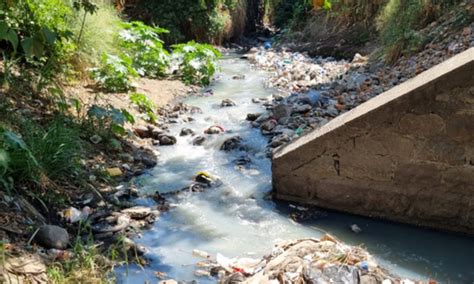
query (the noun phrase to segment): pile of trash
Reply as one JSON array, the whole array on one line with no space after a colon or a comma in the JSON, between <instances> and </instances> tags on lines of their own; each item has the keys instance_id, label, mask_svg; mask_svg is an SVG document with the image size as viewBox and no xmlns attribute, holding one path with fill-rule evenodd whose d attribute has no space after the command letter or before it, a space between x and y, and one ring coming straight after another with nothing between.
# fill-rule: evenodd
<instances>
[{"instance_id":1,"label":"pile of trash","mask_svg":"<svg viewBox=\"0 0 474 284\"><path fill-rule=\"evenodd\" d=\"M268 86L272 88L278 88L295 92L302 91L306 91L312 86L331 82L349 70L350 66L349 62L342 60L338 61L332 58L312 58L305 54L297 52L281 51L282 52L268 51L261 49L253 48L246 56L250 62L259 68L275 72L267 82Z\"/></svg>"},{"instance_id":2,"label":"pile of trash","mask_svg":"<svg viewBox=\"0 0 474 284\"><path fill-rule=\"evenodd\" d=\"M198 250L193 251L194 256L205 258L206 260L195 264L199 269L194 272L196 276L210 276L218 278L219 283L299 283L382 283L386 284L395 283L415 283L409 280L401 280L391 275L385 270L379 267L371 255L361 247L347 245L327 234L320 239L310 238L284 242L276 244L270 254L260 259L250 258L236 258L230 259L218 253L214 260L208 253Z\"/></svg>"}]
</instances>

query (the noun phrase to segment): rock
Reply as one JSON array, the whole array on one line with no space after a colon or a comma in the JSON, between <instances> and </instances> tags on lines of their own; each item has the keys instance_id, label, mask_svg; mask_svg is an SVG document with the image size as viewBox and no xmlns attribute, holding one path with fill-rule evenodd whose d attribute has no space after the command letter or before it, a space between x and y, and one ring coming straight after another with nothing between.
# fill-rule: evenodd
<instances>
[{"instance_id":1,"label":"rock","mask_svg":"<svg viewBox=\"0 0 474 284\"><path fill-rule=\"evenodd\" d=\"M239 136L235 136L228 139L221 145L220 150L228 152L233 150L240 149L238 148L242 149L243 148L242 143L242 138Z\"/></svg>"},{"instance_id":2,"label":"rock","mask_svg":"<svg viewBox=\"0 0 474 284\"><path fill-rule=\"evenodd\" d=\"M222 107L227 107L236 106L236 102L230 99L224 99L223 101L222 99L221 106Z\"/></svg>"},{"instance_id":3,"label":"rock","mask_svg":"<svg viewBox=\"0 0 474 284\"><path fill-rule=\"evenodd\" d=\"M143 219L150 215L151 213L151 209L148 207L140 206L137 206L125 209L124 209L120 212L124 213L128 215L133 219Z\"/></svg>"},{"instance_id":4,"label":"rock","mask_svg":"<svg viewBox=\"0 0 474 284\"><path fill-rule=\"evenodd\" d=\"M273 99L278 102L282 101L284 100L284 96L280 94L273 94Z\"/></svg>"},{"instance_id":5,"label":"rock","mask_svg":"<svg viewBox=\"0 0 474 284\"><path fill-rule=\"evenodd\" d=\"M163 135L158 137L160 138L158 139L161 145L172 145L176 144L177 140L174 136L167 135Z\"/></svg>"},{"instance_id":6,"label":"rock","mask_svg":"<svg viewBox=\"0 0 474 284\"><path fill-rule=\"evenodd\" d=\"M191 135L191 136L195 135L195 133L192 129L188 128L183 128L180 132L180 136L184 136Z\"/></svg>"},{"instance_id":7,"label":"rock","mask_svg":"<svg viewBox=\"0 0 474 284\"><path fill-rule=\"evenodd\" d=\"M158 284L177 284L179 283L175 280L173 279L169 279L167 280L163 280L158 282Z\"/></svg>"},{"instance_id":8,"label":"rock","mask_svg":"<svg viewBox=\"0 0 474 284\"><path fill-rule=\"evenodd\" d=\"M238 166L242 166L247 165L251 163L251 159L247 156L243 156L234 161L234 163Z\"/></svg>"},{"instance_id":9,"label":"rock","mask_svg":"<svg viewBox=\"0 0 474 284\"><path fill-rule=\"evenodd\" d=\"M50 248L61 249L66 249L69 242L69 234L65 229L58 226L52 225L44 225L39 228L37 233L34 238L35 242L44 247L50 249Z\"/></svg>"},{"instance_id":10,"label":"rock","mask_svg":"<svg viewBox=\"0 0 474 284\"><path fill-rule=\"evenodd\" d=\"M193 142L193 145L198 145L198 146L203 144L206 140L206 137L202 136L198 136L193 140L192 144Z\"/></svg>"},{"instance_id":11,"label":"rock","mask_svg":"<svg viewBox=\"0 0 474 284\"><path fill-rule=\"evenodd\" d=\"M164 135L165 133L165 131L161 129L157 128L153 128L151 131L151 138L156 139L154 140L159 140L159 137Z\"/></svg>"},{"instance_id":12,"label":"rock","mask_svg":"<svg viewBox=\"0 0 474 284\"><path fill-rule=\"evenodd\" d=\"M258 103L256 104L261 103L265 103L269 101L267 98L252 98L252 100L250 100L254 103Z\"/></svg>"},{"instance_id":13,"label":"rock","mask_svg":"<svg viewBox=\"0 0 474 284\"><path fill-rule=\"evenodd\" d=\"M268 120L269 118L270 120L270 115L268 114L263 114L259 116L254 122L258 123L262 123Z\"/></svg>"},{"instance_id":14,"label":"rock","mask_svg":"<svg viewBox=\"0 0 474 284\"><path fill-rule=\"evenodd\" d=\"M128 153L120 153L119 155L118 153L118 157L123 161L126 162L130 162L130 163L134 162L134 160L133 156Z\"/></svg>"},{"instance_id":15,"label":"rock","mask_svg":"<svg viewBox=\"0 0 474 284\"><path fill-rule=\"evenodd\" d=\"M306 113L312 110L312 106L308 104L303 104L305 105L300 105L295 107L294 110L294 112L299 113Z\"/></svg>"},{"instance_id":16,"label":"rock","mask_svg":"<svg viewBox=\"0 0 474 284\"><path fill-rule=\"evenodd\" d=\"M287 143L291 141L291 139L288 135L284 134L280 134L282 135L275 136L270 143L270 147L276 148L277 147Z\"/></svg>"},{"instance_id":17,"label":"rock","mask_svg":"<svg viewBox=\"0 0 474 284\"><path fill-rule=\"evenodd\" d=\"M139 126L134 127L134 133L139 137L143 139L145 138L149 138L151 137L151 133L148 128L148 127L141 125Z\"/></svg>"},{"instance_id":18,"label":"rock","mask_svg":"<svg viewBox=\"0 0 474 284\"><path fill-rule=\"evenodd\" d=\"M260 128L261 128L262 131L266 131L269 132L273 130L277 124L277 122L273 119L271 119L267 121L262 124Z\"/></svg>"},{"instance_id":19,"label":"rock","mask_svg":"<svg viewBox=\"0 0 474 284\"><path fill-rule=\"evenodd\" d=\"M212 126L208 128L204 131L204 133L209 134L219 134L225 131L224 130L221 126Z\"/></svg>"},{"instance_id":20,"label":"rock","mask_svg":"<svg viewBox=\"0 0 474 284\"><path fill-rule=\"evenodd\" d=\"M251 113L247 114L246 120L249 121L254 121L259 118L262 114L260 113Z\"/></svg>"},{"instance_id":21,"label":"rock","mask_svg":"<svg viewBox=\"0 0 474 284\"><path fill-rule=\"evenodd\" d=\"M245 79L245 75L244 74L240 74L238 75L234 75L232 78L232 79L237 80L241 80Z\"/></svg>"},{"instance_id":22,"label":"rock","mask_svg":"<svg viewBox=\"0 0 474 284\"><path fill-rule=\"evenodd\" d=\"M339 112L336 108L336 107L332 105L330 106L325 110L325 114L328 116L332 117L336 117L339 113Z\"/></svg>"},{"instance_id":23,"label":"rock","mask_svg":"<svg viewBox=\"0 0 474 284\"><path fill-rule=\"evenodd\" d=\"M245 278L242 273L238 272L236 273L234 273L225 279L224 282L226 284L234 284L241 283L245 281Z\"/></svg>"},{"instance_id":24,"label":"rock","mask_svg":"<svg viewBox=\"0 0 474 284\"><path fill-rule=\"evenodd\" d=\"M287 105L282 104L274 107L272 111L273 115L273 116L277 121L283 118L291 116L292 110L292 108L291 107Z\"/></svg>"},{"instance_id":25,"label":"rock","mask_svg":"<svg viewBox=\"0 0 474 284\"><path fill-rule=\"evenodd\" d=\"M156 166L157 165L157 161L156 157L144 157L146 156L142 157L140 161L141 161L146 168L152 168Z\"/></svg>"}]
</instances>

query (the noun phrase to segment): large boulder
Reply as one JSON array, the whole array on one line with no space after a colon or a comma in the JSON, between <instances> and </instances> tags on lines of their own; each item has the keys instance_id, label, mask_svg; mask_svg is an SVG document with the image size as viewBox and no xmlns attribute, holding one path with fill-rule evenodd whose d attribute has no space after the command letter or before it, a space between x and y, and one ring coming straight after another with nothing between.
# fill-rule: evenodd
<instances>
[{"instance_id":1,"label":"large boulder","mask_svg":"<svg viewBox=\"0 0 474 284\"><path fill-rule=\"evenodd\" d=\"M59 249L66 249L69 242L69 234L65 229L58 226L52 225L44 225L39 228L37 233L34 238L35 242L40 245L48 249L52 248Z\"/></svg>"}]
</instances>

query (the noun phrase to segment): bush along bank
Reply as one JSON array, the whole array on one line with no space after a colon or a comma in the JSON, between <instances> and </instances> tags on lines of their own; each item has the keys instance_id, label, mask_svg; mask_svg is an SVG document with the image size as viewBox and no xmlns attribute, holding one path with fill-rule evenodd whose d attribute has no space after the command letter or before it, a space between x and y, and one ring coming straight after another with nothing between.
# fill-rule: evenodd
<instances>
[{"instance_id":1,"label":"bush along bank","mask_svg":"<svg viewBox=\"0 0 474 284\"><path fill-rule=\"evenodd\" d=\"M134 179L156 164L158 153L150 148L152 143L165 145L166 130L151 141L138 140L131 126L135 123L166 126L165 121L153 99L133 89L144 90L134 80L163 78L165 83L170 77L180 78L190 84L208 84L217 68L217 58L221 55L211 46L192 43L167 48L158 36L167 30L145 25L139 22L124 22L108 1L88 1L33 0L29 1L0 1L0 47L2 52L0 74L2 84L0 90L0 244L0 282L50 281L55 283L92 281L99 282L113 281L113 275L107 274L116 264L134 262L143 265L147 261L140 255L145 251L129 238L151 223L159 214L159 208L142 208L129 201L138 194L134 184ZM183 94L189 89L174 82ZM81 85L92 85L89 89Z\"/></svg>"}]
</instances>

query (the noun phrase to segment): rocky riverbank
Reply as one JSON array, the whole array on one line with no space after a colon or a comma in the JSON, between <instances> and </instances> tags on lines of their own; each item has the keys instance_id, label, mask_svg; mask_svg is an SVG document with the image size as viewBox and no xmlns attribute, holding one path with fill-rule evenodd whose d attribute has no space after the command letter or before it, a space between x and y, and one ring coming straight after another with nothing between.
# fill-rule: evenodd
<instances>
[{"instance_id":1,"label":"rocky riverbank","mask_svg":"<svg viewBox=\"0 0 474 284\"><path fill-rule=\"evenodd\" d=\"M310 57L305 53L293 52L284 46L279 46L275 48L253 48L244 56L257 68L268 70L272 74L267 82L268 86L280 90L276 95L260 100L270 112L262 114L249 114L248 119L252 121L252 125L261 129L263 134L272 136L269 145L270 149L278 147L289 142L305 133L322 126L337 116L350 110L355 107L455 55L469 48L474 46L474 24L470 24L462 28L456 27L455 23L457 16L453 12L419 32L428 38L432 39L421 51L410 56L403 56L391 66L376 58L377 53L366 55L356 54L351 61L342 60L337 61L332 58ZM474 14L473 4L465 4L466 13Z\"/></svg>"},{"instance_id":2,"label":"rocky riverbank","mask_svg":"<svg viewBox=\"0 0 474 284\"><path fill-rule=\"evenodd\" d=\"M137 206L133 201L141 195L135 183L135 179L155 166L160 154L156 144L166 145L166 139L155 140L141 139L139 129L143 129L145 122L137 119L137 126L128 125L124 126L130 135L119 140L94 134L84 138L89 144L81 160L84 171L76 180L84 185L79 188L73 187L71 183L64 182L65 185L54 185L64 198L49 208L38 199L38 203L28 200L14 192L0 191L0 252L2 264L0 268L0 283L41 283L49 281L63 282L101 281L106 278L105 272L125 260L143 265L147 264L146 248L135 243L132 239L138 236L155 221L166 208L163 200L152 207ZM185 86L182 82L170 80L144 80L137 87L160 109L174 109L178 98L194 92L196 88ZM117 108L126 109L138 119L142 114L127 100L123 100L123 94L99 94L86 86L77 86L67 92L71 99L78 99L85 108L92 105L105 107L111 105ZM165 128L170 119L161 112L158 118L159 124ZM39 102L24 100L18 107L25 108ZM74 268L67 279L63 279L66 267ZM40 109L36 109L37 116L41 116ZM51 279L52 275L58 278Z\"/></svg>"}]
</instances>

